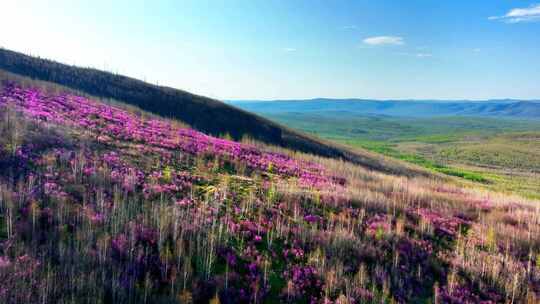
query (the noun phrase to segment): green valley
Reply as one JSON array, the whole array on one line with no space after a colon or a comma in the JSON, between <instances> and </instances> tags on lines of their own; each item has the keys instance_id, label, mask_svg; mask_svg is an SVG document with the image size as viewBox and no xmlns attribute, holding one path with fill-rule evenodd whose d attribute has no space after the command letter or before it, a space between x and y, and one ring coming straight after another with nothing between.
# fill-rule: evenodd
<instances>
[{"instance_id":1,"label":"green valley","mask_svg":"<svg viewBox=\"0 0 540 304\"><path fill-rule=\"evenodd\" d=\"M362 148L424 167L437 172L483 185L491 189L506 192L516 193L532 198L540 198L540 122L532 119L502 118L470 116L434 117L398 117L378 115L353 115L345 113L319 112L280 112L275 107L273 113L258 113L288 126L319 137L353 147Z\"/></svg>"}]
</instances>

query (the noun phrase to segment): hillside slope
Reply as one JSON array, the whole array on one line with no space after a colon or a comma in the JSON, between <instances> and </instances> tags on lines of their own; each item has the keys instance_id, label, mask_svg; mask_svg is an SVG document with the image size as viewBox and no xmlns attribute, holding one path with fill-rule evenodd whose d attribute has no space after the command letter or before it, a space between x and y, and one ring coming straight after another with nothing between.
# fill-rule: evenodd
<instances>
[{"instance_id":1,"label":"hillside slope","mask_svg":"<svg viewBox=\"0 0 540 304\"><path fill-rule=\"evenodd\" d=\"M359 149L354 151L325 142L287 128L266 119L216 100L192 94L181 90L149 84L139 80L94 69L71 66L52 61L29 56L4 49L0 49L0 68L6 71L40 80L53 82L95 96L115 99L138 107L143 110L163 116L181 120L196 129L212 135L223 135L228 134L237 140L246 136L265 143L288 148L294 150L330 157L340 158L375 170L404 175L429 175L425 171L396 162Z\"/></svg>"},{"instance_id":2,"label":"hillside slope","mask_svg":"<svg viewBox=\"0 0 540 304\"><path fill-rule=\"evenodd\" d=\"M373 172L352 164L300 154L294 155L212 137L155 116L68 93L5 81L0 91L0 291L0 303L319 303L323 304L394 303L537 303L540 295L540 210L537 202L459 187L431 179L399 177Z\"/></svg>"}]
</instances>

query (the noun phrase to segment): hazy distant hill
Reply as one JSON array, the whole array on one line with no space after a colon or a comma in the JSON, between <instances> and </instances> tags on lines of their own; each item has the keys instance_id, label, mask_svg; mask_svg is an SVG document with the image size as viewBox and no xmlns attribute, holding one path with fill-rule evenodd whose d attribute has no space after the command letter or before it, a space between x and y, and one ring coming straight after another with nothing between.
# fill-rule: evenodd
<instances>
[{"instance_id":1,"label":"hazy distant hill","mask_svg":"<svg viewBox=\"0 0 540 304\"><path fill-rule=\"evenodd\" d=\"M401 101L383 100L347 99L312 99L308 100L287 100L265 101L229 101L229 103L249 111L262 114L274 114L290 112L300 112L304 113L315 112L330 115L384 115L406 117L460 116L482 116L528 118L540 118L540 101L500 100L474 101L405 100Z\"/></svg>"}]
</instances>

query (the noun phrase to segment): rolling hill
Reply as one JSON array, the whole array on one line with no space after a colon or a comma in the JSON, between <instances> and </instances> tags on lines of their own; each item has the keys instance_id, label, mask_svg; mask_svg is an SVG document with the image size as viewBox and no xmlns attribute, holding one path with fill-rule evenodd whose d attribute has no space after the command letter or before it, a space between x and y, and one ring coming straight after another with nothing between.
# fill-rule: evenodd
<instances>
[{"instance_id":1,"label":"rolling hill","mask_svg":"<svg viewBox=\"0 0 540 304\"><path fill-rule=\"evenodd\" d=\"M269 120L219 101L180 90L151 84L136 79L91 68L84 68L67 65L53 61L29 56L16 52L0 48L0 69L5 71L39 80L52 82L93 96L117 100L136 106L143 110L166 117L178 119L196 129L211 135L222 136L227 134L238 140L246 137L269 144L327 157L339 158L377 170L396 174L413 175L427 175L428 173L420 169L387 159L360 149L352 149L323 141L280 125Z\"/></svg>"},{"instance_id":2,"label":"rolling hill","mask_svg":"<svg viewBox=\"0 0 540 304\"><path fill-rule=\"evenodd\" d=\"M225 303L319 303L323 304L386 303L537 303L540 296L540 211L538 202L432 178L396 176L338 160L314 156L258 144L240 143L204 134L173 119L166 119L124 104L81 95L52 84L4 74L0 88L0 290L0 303Z\"/></svg>"},{"instance_id":3,"label":"rolling hill","mask_svg":"<svg viewBox=\"0 0 540 304\"><path fill-rule=\"evenodd\" d=\"M534 198L540 197L540 191L537 164L535 159L538 149L537 135L540 129L540 101L500 100L476 101L408 101L343 100L316 99L312 100L282 101L229 101L234 105L256 113L300 131L332 141L365 149L416 164L428 169L447 175L457 176L484 184L490 188L523 195Z\"/></svg>"}]
</instances>

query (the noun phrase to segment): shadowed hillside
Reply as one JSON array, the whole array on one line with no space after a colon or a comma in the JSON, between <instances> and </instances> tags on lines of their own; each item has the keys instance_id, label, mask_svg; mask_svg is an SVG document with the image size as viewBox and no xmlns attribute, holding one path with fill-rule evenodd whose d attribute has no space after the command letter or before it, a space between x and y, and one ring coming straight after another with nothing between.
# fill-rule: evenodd
<instances>
[{"instance_id":1,"label":"shadowed hillside","mask_svg":"<svg viewBox=\"0 0 540 304\"><path fill-rule=\"evenodd\" d=\"M0 68L13 73L44 81L52 82L99 97L116 99L138 107L143 110L163 116L178 119L201 131L214 135L221 135L228 134L238 140L246 136L262 142L327 157L341 158L374 170L397 174L410 175L423 175L428 174L421 170L407 167L398 162L391 161L360 150L351 151L343 147L339 147L291 130L266 119L216 100L173 88L154 85L132 78L90 68L84 68L67 65L53 61L30 56L4 49L0 49Z\"/></svg>"}]
</instances>

